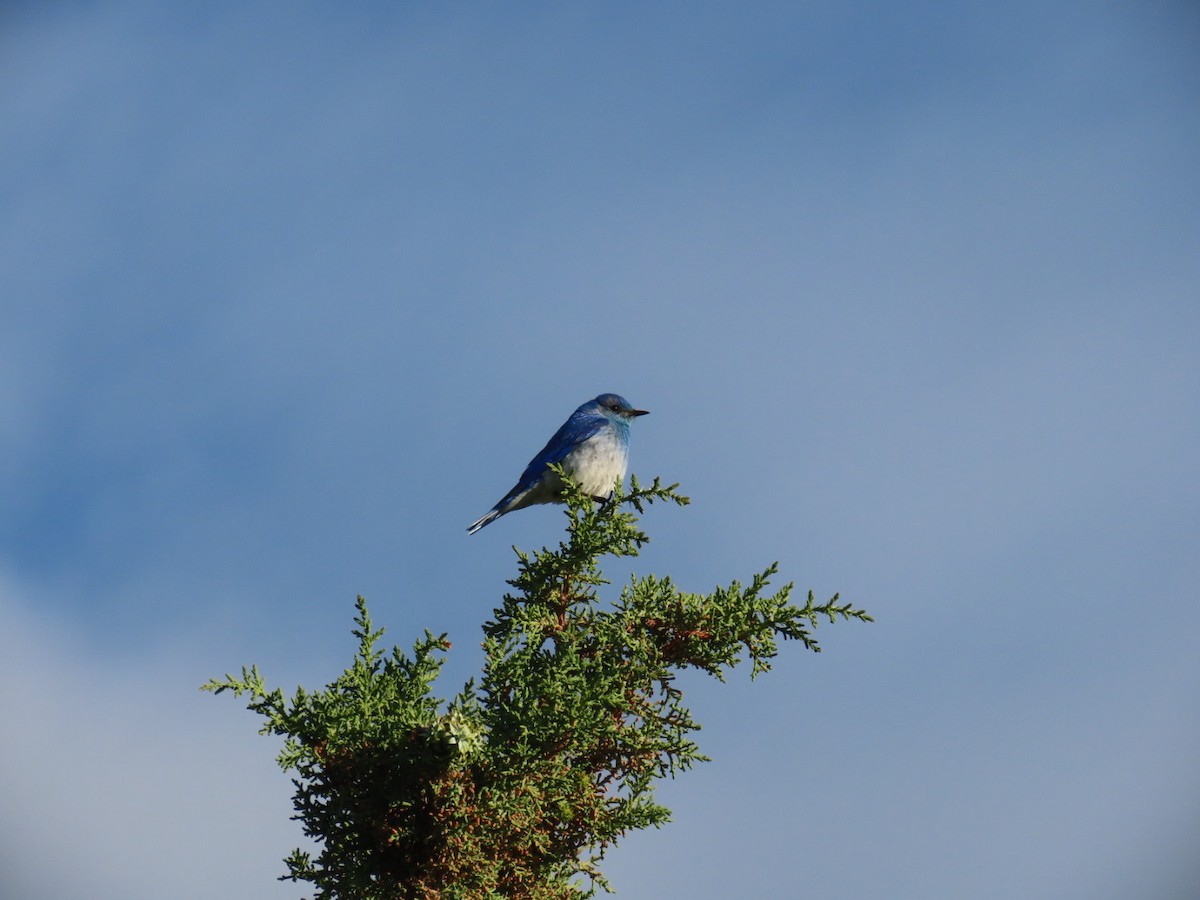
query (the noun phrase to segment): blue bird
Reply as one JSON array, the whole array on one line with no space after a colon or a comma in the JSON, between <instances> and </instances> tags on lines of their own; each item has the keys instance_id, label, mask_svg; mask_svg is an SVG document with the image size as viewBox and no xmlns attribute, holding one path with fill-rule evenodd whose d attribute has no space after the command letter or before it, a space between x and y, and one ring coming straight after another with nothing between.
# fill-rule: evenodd
<instances>
[{"instance_id":1,"label":"blue bird","mask_svg":"<svg viewBox=\"0 0 1200 900\"><path fill-rule=\"evenodd\" d=\"M647 410L634 409L622 396L606 392L578 407L538 454L531 460L515 486L486 514L468 527L468 533L472 534L506 513L532 505L562 501L563 480L547 466L558 463L583 492L603 501L610 497L617 483L623 481L627 470L630 423L634 418L647 414Z\"/></svg>"}]
</instances>

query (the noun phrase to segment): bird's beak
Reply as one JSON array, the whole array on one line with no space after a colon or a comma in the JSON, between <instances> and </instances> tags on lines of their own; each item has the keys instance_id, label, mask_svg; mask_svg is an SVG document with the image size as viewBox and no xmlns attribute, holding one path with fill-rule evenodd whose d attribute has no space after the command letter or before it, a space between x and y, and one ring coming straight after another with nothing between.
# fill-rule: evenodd
<instances>
[{"instance_id":1,"label":"bird's beak","mask_svg":"<svg viewBox=\"0 0 1200 900\"><path fill-rule=\"evenodd\" d=\"M627 412L627 416L634 417L642 416L650 413L648 410L631 409Z\"/></svg>"}]
</instances>

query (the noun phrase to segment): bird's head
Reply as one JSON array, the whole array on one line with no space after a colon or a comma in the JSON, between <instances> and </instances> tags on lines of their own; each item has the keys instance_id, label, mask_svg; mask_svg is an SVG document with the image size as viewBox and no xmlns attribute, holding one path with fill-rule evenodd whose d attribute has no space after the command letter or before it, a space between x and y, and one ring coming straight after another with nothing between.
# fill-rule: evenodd
<instances>
[{"instance_id":1,"label":"bird's head","mask_svg":"<svg viewBox=\"0 0 1200 900\"><path fill-rule=\"evenodd\" d=\"M606 393L600 395L580 408L580 411L598 414L614 420L627 422L637 417L648 414L648 411L633 408L630 403L621 396L614 393Z\"/></svg>"}]
</instances>

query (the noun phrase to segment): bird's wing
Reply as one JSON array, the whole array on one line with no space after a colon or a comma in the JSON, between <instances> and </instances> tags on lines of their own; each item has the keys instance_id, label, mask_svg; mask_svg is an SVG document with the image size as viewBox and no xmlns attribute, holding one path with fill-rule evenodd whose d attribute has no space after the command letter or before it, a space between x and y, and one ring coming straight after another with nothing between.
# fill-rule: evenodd
<instances>
[{"instance_id":1,"label":"bird's wing","mask_svg":"<svg viewBox=\"0 0 1200 900\"><path fill-rule=\"evenodd\" d=\"M470 526L469 532L474 533L499 516L528 504L522 502L543 476L548 465L562 462L570 451L596 434L607 424L608 419L598 415L575 414L570 417L551 438L543 449L530 461L517 483L493 508L489 513Z\"/></svg>"},{"instance_id":2,"label":"bird's wing","mask_svg":"<svg viewBox=\"0 0 1200 900\"><path fill-rule=\"evenodd\" d=\"M608 420L601 415L572 415L550 439L546 445L530 462L510 495L514 495L527 489L543 475L547 466L556 463L561 463L570 451L596 434L607 424Z\"/></svg>"}]
</instances>

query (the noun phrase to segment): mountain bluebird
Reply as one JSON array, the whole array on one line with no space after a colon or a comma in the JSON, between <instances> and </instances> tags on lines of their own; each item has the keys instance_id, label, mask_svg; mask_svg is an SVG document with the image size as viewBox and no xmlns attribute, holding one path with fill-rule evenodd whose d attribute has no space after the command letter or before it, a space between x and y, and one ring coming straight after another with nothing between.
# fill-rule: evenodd
<instances>
[{"instance_id":1,"label":"mountain bluebird","mask_svg":"<svg viewBox=\"0 0 1200 900\"><path fill-rule=\"evenodd\" d=\"M547 466L558 463L583 492L599 500L609 499L617 483L623 481L627 469L630 422L649 411L634 409L622 396L606 392L578 407L525 469L518 482L489 512L469 526L468 533L472 534L506 513L532 505L562 501L563 480Z\"/></svg>"}]
</instances>

